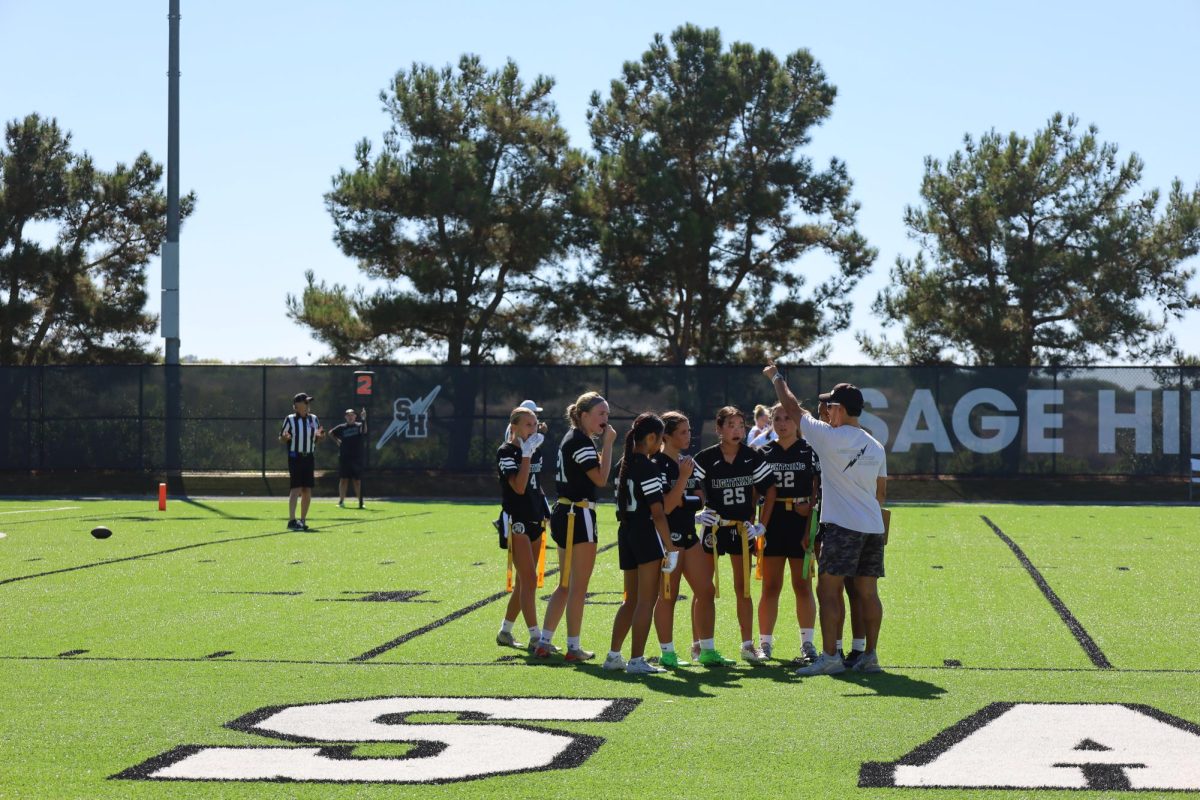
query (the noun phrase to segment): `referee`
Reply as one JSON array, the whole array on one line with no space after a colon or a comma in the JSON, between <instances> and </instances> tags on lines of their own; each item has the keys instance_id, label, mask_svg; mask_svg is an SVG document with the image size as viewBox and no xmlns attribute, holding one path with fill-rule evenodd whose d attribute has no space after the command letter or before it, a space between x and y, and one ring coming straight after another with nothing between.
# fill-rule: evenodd
<instances>
[{"instance_id":1,"label":"referee","mask_svg":"<svg viewBox=\"0 0 1200 800\"><path fill-rule=\"evenodd\" d=\"M306 519L315 482L314 467L314 453L316 444L324 437L325 433L316 415L309 413L309 403L313 397L301 391L293 397L293 412L284 420L279 437L280 441L287 444L290 482L288 530L308 530ZM297 498L301 507L299 521L296 516Z\"/></svg>"}]
</instances>

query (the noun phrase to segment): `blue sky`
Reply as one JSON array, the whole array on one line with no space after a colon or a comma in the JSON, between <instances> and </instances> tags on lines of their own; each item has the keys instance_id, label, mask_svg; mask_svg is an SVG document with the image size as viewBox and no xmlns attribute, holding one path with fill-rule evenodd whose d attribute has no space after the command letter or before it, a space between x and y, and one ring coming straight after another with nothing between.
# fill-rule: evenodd
<instances>
[{"instance_id":1,"label":"blue sky","mask_svg":"<svg viewBox=\"0 0 1200 800\"><path fill-rule=\"evenodd\" d=\"M993 2L831 3L798 2L416 3L369 0L275 3L182 0L182 186L199 194L198 210L182 232L182 353L229 361L281 356L312 362L324 350L284 315L284 296L301 290L305 268L334 283L362 284L356 266L335 248L322 198L338 168L351 165L354 143L364 136L378 142L388 123L377 97L397 69L418 62L442 65L472 51L493 67L512 57L528 77L540 72L557 78L554 98L575 146L587 147L585 111L592 90L605 90L624 60L637 58L657 31L665 34L684 22L720 27L726 41L741 40L782 54L808 47L840 91L831 119L816 132L809 153L821 164L834 155L846 161L861 205L860 229L881 254L872 274L856 289L852 331L878 329L869 307L896 256L916 253L900 219L905 205L916 202L924 156L946 157L960 146L963 135L995 129L1030 135L1058 110L1099 126L1101 138L1144 158L1143 189L1165 188L1177 176L1189 187L1199 182L1200 78L1200 2ZM6 121L34 112L53 117L106 169L147 149L160 162L166 159L167 0L38 3L0 0L0 115ZM1186 353L1200 354L1200 312L1192 312L1172 329ZM829 363L864 363L850 332L835 337ZM151 311L158 309L159 264L150 265Z\"/></svg>"}]
</instances>

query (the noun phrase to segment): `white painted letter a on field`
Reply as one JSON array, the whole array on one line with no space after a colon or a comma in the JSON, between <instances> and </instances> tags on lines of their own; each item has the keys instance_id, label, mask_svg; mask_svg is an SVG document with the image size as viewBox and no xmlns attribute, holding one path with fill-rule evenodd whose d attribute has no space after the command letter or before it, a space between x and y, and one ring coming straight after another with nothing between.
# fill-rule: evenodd
<instances>
[{"instance_id":1,"label":"white painted letter a on field","mask_svg":"<svg viewBox=\"0 0 1200 800\"><path fill-rule=\"evenodd\" d=\"M994 703L945 731L895 762L867 762L860 769L860 787L1040 789L1200 791L1200 726L1139 704Z\"/></svg>"}]
</instances>

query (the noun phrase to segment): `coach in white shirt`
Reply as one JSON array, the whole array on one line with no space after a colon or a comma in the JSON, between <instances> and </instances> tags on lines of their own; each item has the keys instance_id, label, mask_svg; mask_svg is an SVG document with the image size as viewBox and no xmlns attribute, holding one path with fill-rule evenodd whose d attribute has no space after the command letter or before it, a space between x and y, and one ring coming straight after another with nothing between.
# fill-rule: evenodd
<instances>
[{"instance_id":1,"label":"coach in white shirt","mask_svg":"<svg viewBox=\"0 0 1200 800\"><path fill-rule=\"evenodd\" d=\"M838 383L832 391L818 396L829 408L830 422L825 424L802 408L773 363L762 371L772 380L780 403L792 418L799 419L801 432L818 456L822 466L821 521L824 529L817 590L824 651L816 661L796 672L802 676L840 673L846 669L835 647L844 625L843 582L850 578L859 597L866 627L866 651L853 665L854 671L881 672L876 651L883 610L877 587L877 579L884 576L884 547L886 540L882 506L886 498L886 453L882 445L859 425L864 403L860 389L848 383Z\"/></svg>"}]
</instances>

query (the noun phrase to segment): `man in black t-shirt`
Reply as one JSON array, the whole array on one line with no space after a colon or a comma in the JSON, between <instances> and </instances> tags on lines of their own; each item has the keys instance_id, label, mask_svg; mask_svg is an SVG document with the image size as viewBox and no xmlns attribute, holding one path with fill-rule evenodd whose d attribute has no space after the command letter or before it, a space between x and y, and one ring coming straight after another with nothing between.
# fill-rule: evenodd
<instances>
[{"instance_id":1,"label":"man in black t-shirt","mask_svg":"<svg viewBox=\"0 0 1200 800\"><path fill-rule=\"evenodd\" d=\"M339 447L339 507L344 507L348 484L353 481L355 493L358 498L360 509L364 507L361 480L366 450L366 409L362 408L360 416L352 408L345 411L345 422L336 426L330 430L329 434Z\"/></svg>"}]
</instances>

